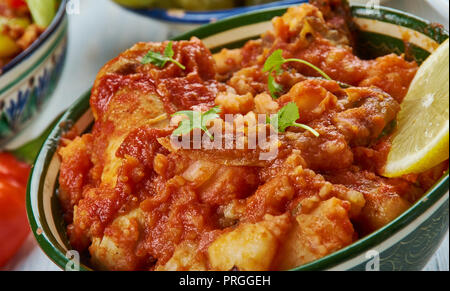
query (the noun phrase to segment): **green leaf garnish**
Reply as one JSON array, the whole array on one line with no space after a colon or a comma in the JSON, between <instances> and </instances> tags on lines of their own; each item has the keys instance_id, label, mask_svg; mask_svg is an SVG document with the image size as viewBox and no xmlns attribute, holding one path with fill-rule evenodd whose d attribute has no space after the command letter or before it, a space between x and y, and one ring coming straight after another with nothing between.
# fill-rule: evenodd
<instances>
[{"instance_id":1,"label":"green leaf garnish","mask_svg":"<svg viewBox=\"0 0 450 291\"><path fill-rule=\"evenodd\" d=\"M321 135L317 131L310 127L306 125L295 122L300 118L299 110L295 102L291 102L282 108L275 116L268 120L271 124L275 123L274 118L278 118L278 132L285 132L287 128L292 126L299 127L311 132L314 136L318 137Z\"/></svg>"},{"instance_id":2,"label":"green leaf garnish","mask_svg":"<svg viewBox=\"0 0 450 291\"><path fill-rule=\"evenodd\" d=\"M172 136L180 136L189 133L196 128L200 129L206 133L211 140L214 140L214 138L209 132L207 128L208 121L214 120L220 118L219 114L222 110L218 107L215 107L210 110L204 113L196 111L181 111L172 115L175 116L185 116L189 118L182 121L177 129L173 131Z\"/></svg>"},{"instance_id":3,"label":"green leaf garnish","mask_svg":"<svg viewBox=\"0 0 450 291\"><path fill-rule=\"evenodd\" d=\"M273 75L274 71L278 75L281 73L282 67L285 63L294 62L301 63L310 67L317 71L321 76L328 80L332 80L328 75L319 68L307 61L300 59L293 58L289 59L285 59L283 56L283 51L280 49L274 52L271 56L269 56L264 65L263 72L269 72L268 85L269 91L273 98L276 99L278 98L277 94L283 90L283 86L277 83Z\"/></svg>"},{"instance_id":4,"label":"green leaf garnish","mask_svg":"<svg viewBox=\"0 0 450 291\"><path fill-rule=\"evenodd\" d=\"M181 68L183 70L187 69L186 68L186 67L173 58L174 54L173 47L173 43L171 40L166 47L164 51L164 55L161 54L157 52L151 51L148 52L143 58L141 62L141 63L145 65L150 63L160 68L164 68L167 63L167 62L171 62L175 64Z\"/></svg>"}]
</instances>

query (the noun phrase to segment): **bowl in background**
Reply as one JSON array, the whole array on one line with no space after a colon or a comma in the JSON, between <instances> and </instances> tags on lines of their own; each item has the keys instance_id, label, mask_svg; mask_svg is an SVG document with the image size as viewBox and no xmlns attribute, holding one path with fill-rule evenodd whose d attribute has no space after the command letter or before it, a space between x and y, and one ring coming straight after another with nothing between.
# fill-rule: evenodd
<instances>
[{"instance_id":1,"label":"bowl in background","mask_svg":"<svg viewBox=\"0 0 450 291\"><path fill-rule=\"evenodd\" d=\"M54 90L59 80L65 60L66 55L67 43L68 21L65 8L68 0L62 0L57 13L49 27L44 31L32 45L22 52L10 62L0 69L0 145L6 142L11 138L33 118L42 107Z\"/></svg>"},{"instance_id":2,"label":"bowl in background","mask_svg":"<svg viewBox=\"0 0 450 291\"><path fill-rule=\"evenodd\" d=\"M189 11L181 9L137 8L131 8L127 6L120 5L130 11L138 14L147 17L167 23L174 34L184 33L199 27L201 25L212 23L222 19L250 12L277 7L303 3L308 2L308 0L283 0L264 4L219 10L199 11Z\"/></svg>"},{"instance_id":3,"label":"bowl in background","mask_svg":"<svg viewBox=\"0 0 450 291\"><path fill-rule=\"evenodd\" d=\"M448 230L449 222L449 176L448 171L428 193L407 211L383 228L345 248L321 259L295 269L296 271L313 270L365 270L379 264L381 270L421 270L439 247ZM57 152L59 141L64 133L74 127L80 132L89 132L93 122L93 117L89 104L90 92L87 92L65 113L46 141L37 159L32 173L27 195L27 210L31 228L42 250L61 268L73 266L71 247L67 238L65 225L57 194L60 161ZM360 26L361 30L358 35L358 52L364 52L364 56L374 57L394 52L399 54L407 52L407 56L420 64L443 42L448 38L448 33L440 27L432 25L426 21L400 11L386 8L375 10L355 5L352 9L355 22ZM241 46L249 39L256 38L262 33L271 28L271 19L286 12L286 8L274 8L231 18L208 25L176 38L175 40L188 39L193 36L199 37L214 53L224 47L233 48ZM80 270L92 270L87 260L82 257ZM410 36L408 45L402 38L405 34Z\"/></svg>"}]
</instances>

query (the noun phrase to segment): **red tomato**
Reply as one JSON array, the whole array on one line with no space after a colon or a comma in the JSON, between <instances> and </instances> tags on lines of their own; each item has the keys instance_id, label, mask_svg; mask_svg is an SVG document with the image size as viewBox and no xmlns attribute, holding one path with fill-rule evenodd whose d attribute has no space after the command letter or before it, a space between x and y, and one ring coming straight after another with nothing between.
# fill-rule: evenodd
<instances>
[{"instance_id":1,"label":"red tomato","mask_svg":"<svg viewBox=\"0 0 450 291\"><path fill-rule=\"evenodd\" d=\"M13 8L20 8L27 5L25 1L26 0L8 0L9 6Z\"/></svg>"},{"instance_id":2,"label":"red tomato","mask_svg":"<svg viewBox=\"0 0 450 291\"><path fill-rule=\"evenodd\" d=\"M16 160L11 154L0 154L0 267L7 263L8 260L17 252L28 235L29 229L26 213L25 200L26 186L30 170L29 166Z\"/></svg>"}]
</instances>

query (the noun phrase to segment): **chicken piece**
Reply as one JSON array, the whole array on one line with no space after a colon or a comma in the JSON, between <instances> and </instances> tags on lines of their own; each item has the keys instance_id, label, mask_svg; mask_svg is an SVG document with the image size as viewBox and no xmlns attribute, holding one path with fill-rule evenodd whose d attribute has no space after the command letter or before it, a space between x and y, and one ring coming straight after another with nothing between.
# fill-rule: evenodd
<instances>
[{"instance_id":1,"label":"chicken piece","mask_svg":"<svg viewBox=\"0 0 450 291\"><path fill-rule=\"evenodd\" d=\"M344 136L333 126L326 123L317 122L310 124L315 130L319 132L320 136L316 137L309 132L301 133L287 132L284 138L287 144L300 151L303 158L306 162L309 168L315 171L329 171L345 169L352 165L354 158L353 153Z\"/></svg>"},{"instance_id":2,"label":"chicken piece","mask_svg":"<svg viewBox=\"0 0 450 291\"><path fill-rule=\"evenodd\" d=\"M222 112L220 113L229 114L246 114L254 109L255 105L253 96L250 92L244 95L240 95L229 92L224 93L219 93L215 100L216 105L221 106Z\"/></svg>"},{"instance_id":3,"label":"chicken piece","mask_svg":"<svg viewBox=\"0 0 450 291\"><path fill-rule=\"evenodd\" d=\"M332 199L322 202L310 213L301 214L296 217L296 221L293 228L289 232L282 244L273 265L273 269L280 270L287 270L307 263L323 257L349 245L353 242L354 235L355 233L348 214L350 207L350 203L341 200L333 197Z\"/></svg>"},{"instance_id":4,"label":"chicken piece","mask_svg":"<svg viewBox=\"0 0 450 291\"><path fill-rule=\"evenodd\" d=\"M374 192L372 192L365 195L366 204L360 216L355 220L361 229L361 234L368 234L383 227L398 217L412 206L409 202L398 195L391 195Z\"/></svg>"},{"instance_id":5,"label":"chicken piece","mask_svg":"<svg viewBox=\"0 0 450 291\"><path fill-rule=\"evenodd\" d=\"M319 202L327 200L334 197L349 203L350 207L348 210L351 219L359 216L366 203L365 199L363 194L357 190L341 185L332 184L326 181L324 177L315 173L309 169L305 169L300 166L291 171L290 176L291 182L296 192L296 199L291 202L290 207L295 213L298 209L299 203L304 207L303 200L310 199L310 202Z\"/></svg>"},{"instance_id":6,"label":"chicken piece","mask_svg":"<svg viewBox=\"0 0 450 291\"><path fill-rule=\"evenodd\" d=\"M350 170L326 175L326 179L332 183L341 184L356 191L363 193L366 203L360 215L354 218L359 230L362 234L368 234L384 226L396 218L405 211L411 207L409 195L416 197L420 196L416 193L421 190L404 180L398 179L387 179L380 177L373 173L367 171L363 171L355 167Z\"/></svg>"},{"instance_id":7,"label":"chicken piece","mask_svg":"<svg viewBox=\"0 0 450 291\"><path fill-rule=\"evenodd\" d=\"M311 208L315 207L317 203L336 197L342 200L350 203L349 214L351 218L359 216L365 205L365 200L363 194L357 191L341 185L334 185L326 181L324 177L315 173L309 169L305 169L302 165L304 162L298 152L295 152L281 163L276 160L275 166L272 170L268 169L263 170L260 174L262 179L267 180L264 185L258 188L255 194L248 198L246 202L246 210L242 217L244 220L253 222L260 221L267 214L278 215L288 210L296 216L299 211L298 205L302 204L302 209L306 207L306 203L311 204Z\"/></svg>"},{"instance_id":8,"label":"chicken piece","mask_svg":"<svg viewBox=\"0 0 450 291\"><path fill-rule=\"evenodd\" d=\"M269 32L264 39L274 39L278 40L267 44L269 53L279 48L283 48L285 58L295 58L305 60L321 69L334 80L337 80L350 85L364 87L377 86L389 94L400 103L403 99L418 67L416 63L406 61L404 57L393 54L372 60L362 60L353 53L353 49L349 46L353 41L352 31L354 25L347 5L337 6L343 1L337 0L315 0L319 8L306 4L290 8L285 15L274 19L274 32ZM317 71L302 64L293 63L288 65L305 76L319 76Z\"/></svg>"},{"instance_id":9,"label":"chicken piece","mask_svg":"<svg viewBox=\"0 0 450 291\"><path fill-rule=\"evenodd\" d=\"M269 94L265 93L262 93L254 97L255 107L255 113L260 114L275 114L279 111L280 107L278 103L275 101L273 99Z\"/></svg>"},{"instance_id":10,"label":"chicken piece","mask_svg":"<svg viewBox=\"0 0 450 291\"><path fill-rule=\"evenodd\" d=\"M241 68L241 63L243 59L243 55L242 54L241 49L235 49L231 50L227 49L223 49L218 53L213 55L214 61L215 59L217 73L226 77L226 76L231 74L237 71Z\"/></svg>"},{"instance_id":11,"label":"chicken piece","mask_svg":"<svg viewBox=\"0 0 450 291\"><path fill-rule=\"evenodd\" d=\"M196 243L189 241L185 241L176 248L174 253L171 259L164 265L157 265L155 268L156 271L207 271L207 261L205 257L202 253L198 252L198 246Z\"/></svg>"},{"instance_id":12,"label":"chicken piece","mask_svg":"<svg viewBox=\"0 0 450 291\"><path fill-rule=\"evenodd\" d=\"M218 237L208 248L208 255L212 270L229 271L236 268L242 271L268 271L277 252L278 248L283 241L283 237L288 230L290 223L288 215L284 215L276 217L267 215L264 220L255 224L248 223L240 224L237 228Z\"/></svg>"},{"instance_id":13,"label":"chicken piece","mask_svg":"<svg viewBox=\"0 0 450 291\"><path fill-rule=\"evenodd\" d=\"M348 101L350 106L354 107L343 112L337 113L333 119L333 123L344 136L351 145L358 146L366 146L370 144L380 137L381 133L388 124L395 119L397 114L400 110L400 106L398 102L390 96L379 89L373 88L351 88L346 90L348 94Z\"/></svg>"},{"instance_id":14,"label":"chicken piece","mask_svg":"<svg viewBox=\"0 0 450 291\"><path fill-rule=\"evenodd\" d=\"M201 161L197 161L191 164L182 175L196 190L201 202L213 205L223 205L228 203L235 199L240 199L245 198L255 190L259 184L258 176L253 169L244 167L229 167L203 160Z\"/></svg>"},{"instance_id":15,"label":"chicken piece","mask_svg":"<svg viewBox=\"0 0 450 291\"><path fill-rule=\"evenodd\" d=\"M221 205L226 204L235 199L242 199L247 197L256 190L259 184L259 181L254 169L243 167L230 167L222 166L216 171L215 171L209 180L199 187L197 192L202 202L212 205Z\"/></svg>"},{"instance_id":16,"label":"chicken piece","mask_svg":"<svg viewBox=\"0 0 450 291\"><path fill-rule=\"evenodd\" d=\"M304 123L308 123L320 117L325 113L337 108L338 96L335 95L341 95L345 93L340 88L338 82L316 79L300 82L293 86L290 91L279 99L281 104L285 104L289 102L295 102L299 110L300 117L299 122Z\"/></svg>"},{"instance_id":17,"label":"chicken piece","mask_svg":"<svg viewBox=\"0 0 450 291\"><path fill-rule=\"evenodd\" d=\"M263 73L259 67L255 66L245 67L238 71L233 74L233 75L227 83L230 86L235 89L238 94L244 95L250 93L254 96L261 93L265 92L267 87L267 74Z\"/></svg>"},{"instance_id":18,"label":"chicken piece","mask_svg":"<svg viewBox=\"0 0 450 291\"><path fill-rule=\"evenodd\" d=\"M394 54L388 54L390 55L383 56L371 61L368 61L370 65L367 71L367 77L362 82L357 85L360 87L366 87L375 86L390 94L397 102L401 103L406 95L410 86L411 82L416 74L418 67L416 62L406 62L403 57L400 57Z\"/></svg>"},{"instance_id":19,"label":"chicken piece","mask_svg":"<svg viewBox=\"0 0 450 291\"><path fill-rule=\"evenodd\" d=\"M84 188L89 178L89 171L92 167L90 147L91 147L93 136L89 134L77 138L58 150L58 153L61 159L61 170L59 178L60 188L59 195L58 197L65 213L65 220L70 223L72 222L73 208L82 198Z\"/></svg>"},{"instance_id":20,"label":"chicken piece","mask_svg":"<svg viewBox=\"0 0 450 291\"><path fill-rule=\"evenodd\" d=\"M319 8L322 13L327 24L327 38L334 41L338 44L344 44L353 46L355 41L353 33L355 29L355 27L351 10L348 0L310 0L310 4L314 5L315 7Z\"/></svg>"},{"instance_id":21,"label":"chicken piece","mask_svg":"<svg viewBox=\"0 0 450 291\"><path fill-rule=\"evenodd\" d=\"M146 261L146 257L140 257L136 255L136 251L137 245L141 238L144 224L144 214L139 208L125 215L116 218L112 224L106 229L103 237L96 237L92 239L92 244L89 249L93 265L101 270L122 271L130 271L140 269Z\"/></svg>"}]
</instances>

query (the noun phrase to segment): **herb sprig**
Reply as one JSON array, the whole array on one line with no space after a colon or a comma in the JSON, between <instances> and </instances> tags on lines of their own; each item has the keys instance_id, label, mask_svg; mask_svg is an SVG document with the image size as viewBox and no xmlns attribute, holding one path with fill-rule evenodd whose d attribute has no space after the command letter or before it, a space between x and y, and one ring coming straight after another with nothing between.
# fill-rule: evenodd
<instances>
[{"instance_id":1,"label":"herb sprig","mask_svg":"<svg viewBox=\"0 0 450 291\"><path fill-rule=\"evenodd\" d=\"M166 47L163 55L157 52L151 51L148 52L143 58L141 62L141 63L145 65L150 63L160 68L164 68L167 63L167 62L171 62L175 64L181 68L183 71L187 68L179 62L173 58L174 54L173 47L173 43L171 40Z\"/></svg>"},{"instance_id":2,"label":"herb sprig","mask_svg":"<svg viewBox=\"0 0 450 291\"><path fill-rule=\"evenodd\" d=\"M172 115L175 116L185 116L189 119L182 120L178 128L174 131L172 135L179 136L190 133L193 130L197 128L205 132L212 141L214 138L209 132L207 128L208 121L214 120L220 118L221 109L219 107L215 107L210 110L204 113L197 111L181 111Z\"/></svg>"},{"instance_id":3,"label":"herb sprig","mask_svg":"<svg viewBox=\"0 0 450 291\"><path fill-rule=\"evenodd\" d=\"M275 123L275 118L277 119L278 127L278 132L285 132L287 128L293 126L301 128L311 132L314 136L318 137L321 135L317 131L310 127L304 124L300 124L296 122L300 117L299 110L295 102L291 102L282 108L276 115L271 118L268 118L267 122L273 124Z\"/></svg>"},{"instance_id":4,"label":"herb sprig","mask_svg":"<svg viewBox=\"0 0 450 291\"><path fill-rule=\"evenodd\" d=\"M277 83L273 74L274 72L278 75L281 74L283 65L290 62L296 62L301 63L310 67L317 71L321 76L328 80L332 80L328 75L319 68L307 61L300 59L293 58L289 59L285 59L283 56L283 51L280 49L274 52L266 61L264 65L263 72L269 72L268 83L269 92L274 99L277 99L278 97L277 93L283 91L283 87L281 84Z\"/></svg>"}]
</instances>

